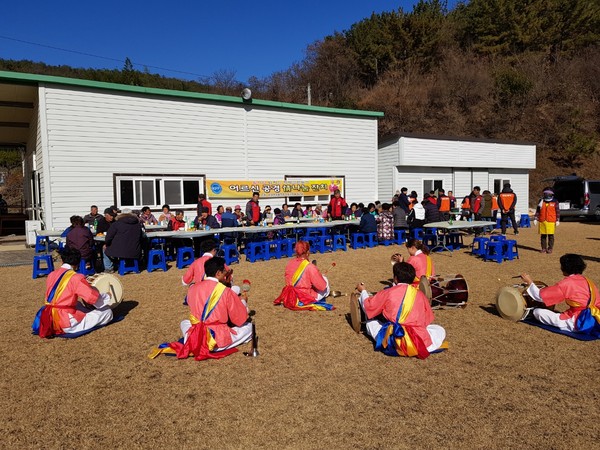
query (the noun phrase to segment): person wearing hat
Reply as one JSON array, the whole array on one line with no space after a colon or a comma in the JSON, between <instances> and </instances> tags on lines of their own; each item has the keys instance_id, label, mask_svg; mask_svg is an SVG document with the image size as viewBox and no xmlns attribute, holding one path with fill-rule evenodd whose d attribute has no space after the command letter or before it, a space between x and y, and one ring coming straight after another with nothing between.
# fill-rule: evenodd
<instances>
[{"instance_id":1,"label":"person wearing hat","mask_svg":"<svg viewBox=\"0 0 600 450\"><path fill-rule=\"evenodd\" d=\"M580 332L588 332L592 331L596 334L600 334L600 298L597 286L588 278L582 275L586 268L586 264L581 256L576 254L566 254L560 257L560 267L564 278L554 285L546 287L540 289L534 282L530 275L526 273L521 274L521 278L528 285L527 292L534 301L541 303L539 308L533 308L532 312L535 319L544 324L553 326L562 330ZM570 307L564 312L555 312L546 308L564 302Z\"/></svg>"},{"instance_id":2,"label":"person wearing hat","mask_svg":"<svg viewBox=\"0 0 600 450\"><path fill-rule=\"evenodd\" d=\"M501 214L501 227L502 235L506 235L506 231L508 219L510 219L512 223L515 235L519 234L517 222L515 218L515 208L517 201L517 197L511 188L510 183L505 183L501 193L498 195L498 204Z\"/></svg>"},{"instance_id":3,"label":"person wearing hat","mask_svg":"<svg viewBox=\"0 0 600 450\"><path fill-rule=\"evenodd\" d=\"M560 222L560 214L559 203L554 196L554 192L550 187L546 187L543 191L543 196L540 200L537 206L533 224L538 226L538 231L541 237L541 253L553 253L555 228Z\"/></svg>"},{"instance_id":4,"label":"person wearing hat","mask_svg":"<svg viewBox=\"0 0 600 450\"><path fill-rule=\"evenodd\" d=\"M104 209L104 215L98 221L98 225L96 231L98 234L107 232L114 221L116 214L111 207Z\"/></svg>"},{"instance_id":5,"label":"person wearing hat","mask_svg":"<svg viewBox=\"0 0 600 450\"><path fill-rule=\"evenodd\" d=\"M394 286L379 292L374 296L370 296L363 282L359 283L356 288L360 295L358 301L367 318L366 327L367 334L375 341L375 349L389 356L415 356L421 359L427 358L429 354L443 347L446 335L445 329L438 325L433 324L434 316L428 299L424 294L411 284L415 278L416 273L414 267L406 262L396 262L393 266ZM387 321L379 320L381 314Z\"/></svg>"},{"instance_id":6,"label":"person wearing hat","mask_svg":"<svg viewBox=\"0 0 600 450\"><path fill-rule=\"evenodd\" d=\"M243 222L244 218L244 214L242 211L241 205L237 204L239 205L235 205L234 210L234 214L236 215L238 223L240 226Z\"/></svg>"}]
</instances>

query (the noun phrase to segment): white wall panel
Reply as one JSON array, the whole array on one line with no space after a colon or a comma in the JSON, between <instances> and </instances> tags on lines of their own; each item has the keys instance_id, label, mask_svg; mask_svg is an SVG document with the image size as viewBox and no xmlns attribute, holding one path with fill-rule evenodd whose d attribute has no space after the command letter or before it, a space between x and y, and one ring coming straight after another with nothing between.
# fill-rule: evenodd
<instances>
[{"instance_id":1,"label":"white wall panel","mask_svg":"<svg viewBox=\"0 0 600 450\"><path fill-rule=\"evenodd\" d=\"M385 144L379 148L378 155L378 199L383 202L386 201L390 201L397 189L395 186L397 177L396 178L397 171L396 166L398 165L399 149L398 141L396 140Z\"/></svg>"},{"instance_id":2,"label":"white wall panel","mask_svg":"<svg viewBox=\"0 0 600 450\"><path fill-rule=\"evenodd\" d=\"M208 178L235 179L283 179L284 175L344 175L346 179L346 198L350 201L371 201L377 197L377 119L372 117L358 117L283 110L245 105L231 105L179 98L154 97L137 94L88 90L82 87L44 86L48 142L49 166L52 182L52 215L49 226L58 227L66 225L71 214L87 212L92 203L102 208L114 203L113 178L114 173L141 174L204 175ZM272 199L260 203L282 204L283 200ZM233 200L221 202L226 205L246 202ZM212 200L214 206L221 201Z\"/></svg>"},{"instance_id":3,"label":"white wall panel","mask_svg":"<svg viewBox=\"0 0 600 450\"><path fill-rule=\"evenodd\" d=\"M406 166L425 165L439 167L488 168L512 168L531 169L535 168L536 149L535 145L453 140L419 138L413 137L400 137L401 142L400 149L400 164Z\"/></svg>"}]
</instances>

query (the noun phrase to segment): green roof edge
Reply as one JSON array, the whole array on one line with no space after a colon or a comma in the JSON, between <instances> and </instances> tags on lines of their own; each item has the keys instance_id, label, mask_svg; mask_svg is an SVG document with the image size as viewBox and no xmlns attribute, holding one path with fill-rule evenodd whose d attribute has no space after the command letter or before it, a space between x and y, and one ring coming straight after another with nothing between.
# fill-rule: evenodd
<instances>
[{"instance_id":1,"label":"green roof edge","mask_svg":"<svg viewBox=\"0 0 600 450\"><path fill-rule=\"evenodd\" d=\"M24 73L20 72L0 71L0 82L17 82L26 84L47 83L118 91L163 96L196 99L244 105L250 105L315 112L333 114L375 117L384 117L384 112L342 109L265 100L253 99L249 101L245 101L240 97L201 93L184 91L125 85L121 84L63 77Z\"/></svg>"}]
</instances>

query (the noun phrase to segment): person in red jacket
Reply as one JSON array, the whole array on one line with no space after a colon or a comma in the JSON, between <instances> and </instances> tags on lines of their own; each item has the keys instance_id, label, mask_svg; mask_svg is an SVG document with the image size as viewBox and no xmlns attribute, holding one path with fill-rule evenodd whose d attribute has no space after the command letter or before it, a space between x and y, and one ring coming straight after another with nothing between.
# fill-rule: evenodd
<instances>
[{"instance_id":1,"label":"person in red jacket","mask_svg":"<svg viewBox=\"0 0 600 450\"><path fill-rule=\"evenodd\" d=\"M96 288L91 286L83 275L75 272L75 268L79 267L81 256L78 250L66 247L61 254L63 265L48 276L46 283L46 292L45 305L38 312L32 326L33 333L38 335L42 338L47 338L57 335L67 335L83 333L107 324L114 318L110 307L112 303L110 294L101 294ZM84 304L79 303L79 297L83 300Z\"/></svg>"},{"instance_id":2,"label":"person in red jacket","mask_svg":"<svg viewBox=\"0 0 600 450\"><path fill-rule=\"evenodd\" d=\"M329 217L333 220L343 220L344 213L348 206L344 198L341 197L341 193L339 189L335 189L334 195L331 199L327 208L327 213Z\"/></svg>"},{"instance_id":3,"label":"person in red jacket","mask_svg":"<svg viewBox=\"0 0 600 450\"><path fill-rule=\"evenodd\" d=\"M206 198L206 194L202 193L198 195L197 214L198 216L201 215L203 207L204 208L208 208L208 211L209 215L212 215L212 205Z\"/></svg>"},{"instance_id":4,"label":"person in red jacket","mask_svg":"<svg viewBox=\"0 0 600 450\"><path fill-rule=\"evenodd\" d=\"M253 192L252 198L247 202L245 210L245 214L249 225L258 225L261 219L261 213L259 204L259 200L260 192Z\"/></svg>"},{"instance_id":5,"label":"person in red jacket","mask_svg":"<svg viewBox=\"0 0 600 450\"><path fill-rule=\"evenodd\" d=\"M375 349L384 353L389 356L416 356L421 359L428 357L430 353L442 348L447 333L443 327L433 324L434 315L427 297L415 287L410 285L415 276L415 268L405 262L396 262L393 267L394 284L391 288L385 289L370 297L363 283L358 284L356 288L360 292L359 302L367 318L366 327L367 334L375 341ZM387 322L378 319L378 315L383 315Z\"/></svg>"},{"instance_id":6,"label":"person in red jacket","mask_svg":"<svg viewBox=\"0 0 600 450\"><path fill-rule=\"evenodd\" d=\"M534 224L538 226L538 230L541 237L541 253L553 253L555 228L560 224L560 214L559 203L554 197L554 193L552 189L548 187L543 190L543 197L538 204L534 218Z\"/></svg>"}]
</instances>

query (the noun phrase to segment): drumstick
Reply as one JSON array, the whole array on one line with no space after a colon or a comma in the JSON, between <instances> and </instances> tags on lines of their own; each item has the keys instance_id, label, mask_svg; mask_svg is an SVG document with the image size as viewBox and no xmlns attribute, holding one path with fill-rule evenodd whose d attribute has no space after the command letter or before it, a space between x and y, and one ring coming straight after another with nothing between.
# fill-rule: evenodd
<instances>
[{"instance_id":1,"label":"drumstick","mask_svg":"<svg viewBox=\"0 0 600 450\"><path fill-rule=\"evenodd\" d=\"M114 288L112 284L110 284L110 289L112 294L111 303L112 304L116 303L117 296Z\"/></svg>"},{"instance_id":2,"label":"drumstick","mask_svg":"<svg viewBox=\"0 0 600 450\"><path fill-rule=\"evenodd\" d=\"M513 279L521 278L521 275L519 275L511 277Z\"/></svg>"},{"instance_id":3,"label":"drumstick","mask_svg":"<svg viewBox=\"0 0 600 450\"><path fill-rule=\"evenodd\" d=\"M335 267L336 267L336 263L334 262L332 262L330 266L321 273L323 274L327 274L329 270Z\"/></svg>"}]
</instances>

